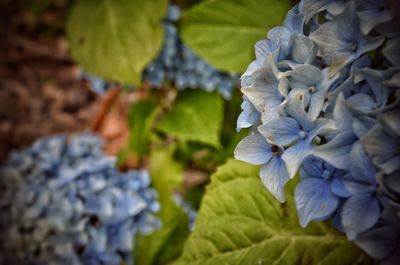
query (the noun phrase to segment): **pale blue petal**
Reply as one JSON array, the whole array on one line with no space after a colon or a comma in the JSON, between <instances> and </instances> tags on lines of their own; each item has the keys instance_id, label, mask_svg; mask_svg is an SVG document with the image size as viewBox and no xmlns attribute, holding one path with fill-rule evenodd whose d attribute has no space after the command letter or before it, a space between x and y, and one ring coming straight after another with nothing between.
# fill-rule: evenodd
<instances>
[{"instance_id":1,"label":"pale blue petal","mask_svg":"<svg viewBox=\"0 0 400 265\"><path fill-rule=\"evenodd\" d=\"M301 227L306 227L310 221L317 220L324 220L330 217L339 205L339 201L338 197L331 192L330 187L330 182L329 180L313 178L309 178L307 179L303 179L297 186L295 192L295 200L296 206L300 220Z\"/></svg>"},{"instance_id":2,"label":"pale blue petal","mask_svg":"<svg viewBox=\"0 0 400 265\"><path fill-rule=\"evenodd\" d=\"M392 160L396 161L399 156L397 153L399 143L400 145L398 138L397 141L382 128L382 127L378 125L371 129L361 140L365 150L372 159L373 163L378 167L388 174L393 172L400 167L400 164L390 163L391 159ZM386 165L384 164L389 163Z\"/></svg>"},{"instance_id":3,"label":"pale blue petal","mask_svg":"<svg viewBox=\"0 0 400 265\"><path fill-rule=\"evenodd\" d=\"M286 106L286 110L289 115L297 121L302 128L306 131L308 131L314 128L314 124L313 122L308 116L305 110L305 94L304 90L300 89L293 89L289 94L288 101Z\"/></svg>"},{"instance_id":4,"label":"pale blue petal","mask_svg":"<svg viewBox=\"0 0 400 265\"><path fill-rule=\"evenodd\" d=\"M358 234L367 230L373 226L378 221L380 213L380 208L379 203L375 197L368 193L359 193L361 194L354 195L347 200L343 206L343 209L341 215L342 219L342 223L347 236L351 240L356 238Z\"/></svg>"},{"instance_id":5,"label":"pale blue petal","mask_svg":"<svg viewBox=\"0 0 400 265\"><path fill-rule=\"evenodd\" d=\"M246 70L242 75L240 78L241 84L242 87L246 87L251 85L254 81L254 79L252 76L253 73L257 70L262 67L262 66L263 65L256 60L249 64Z\"/></svg>"},{"instance_id":6,"label":"pale blue petal","mask_svg":"<svg viewBox=\"0 0 400 265\"><path fill-rule=\"evenodd\" d=\"M333 178L331 182L331 191L336 195L340 197L345 198L349 197L351 195L349 191L347 190L345 186L341 180L337 178Z\"/></svg>"},{"instance_id":7,"label":"pale blue petal","mask_svg":"<svg viewBox=\"0 0 400 265\"><path fill-rule=\"evenodd\" d=\"M298 139L300 131L299 125L295 119L288 117L279 117L269 121L265 124L258 127L258 131L265 137L270 141L276 144L283 146L289 145Z\"/></svg>"},{"instance_id":8,"label":"pale blue petal","mask_svg":"<svg viewBox=\"0 0 400 265\"><path fill-rule=\"evenodd\" d=\"M308 89L310 86L314 86L320 81L322 77L320 69L312 65L306 64L305 64L298 67L293 71L289 73L290 79L290 85L293 89L300 88L304 88Z\"/></svg>"},{"instance_id":9,"label":"pale blue petal","mask_svg":"<svg viewBox=\"0 0 400 265\"><path fill-rule=\"evenodd\" d=\"M311 95L310 101L308 109L308 115L311 120L316 120L323 110L327 93L329 87L327 86L319 89Z\"/></svg>"},{"instance_id":10,"label":"pale blue petal","mask_svg":"<svg viewBox=\"0 0 400 265\"><path fill-rule=\"evenodd\" d=\"M113 240L113 245L117 247L119 250L126 251L131 251L133 246L133 238L131 234L126 232L131 230L132 223L130 222L125 222L122 224L118 224L116 228L117 232L116 233L112 235L111 239Z\"/></svg>"},{"instance_id":11,"label":"pale blue petal","mask_svg":"<svg viewBox=\"0 0 400 265\"><path fill-rule=\"evenodd\" d=\"M111 252L99 252L101 253L96 253L97 258L98 258L100 262L101 260L101 264L99 261L99 265L102 264L117 265L121 263L121 258L118 254Z\"/></svg>"},{"instance_id":12,"label":"pale blue petal","mask_svg":"<svg viewBox=\"0 0 400 265\"><path fill-rule=\"evenodd\" d=\"M254 81L248 86L242 88L243 93L254 106L257 111L261 113L265 111L265 106L267 101L279 101L277 102L283 101L283 97L279 94L278 87L278 81L272 72L271 68L262 68L253 73Z\"/></svg>"},{"instance_id":13,"label":"pale blue petal","mask_svg":"<svg viewBox=\"0 0 400 265\"><path fill-rule=\"evenodd\" d=\"M309 38L321 46L327 48L332 49L332 50L338 47L345 47L347 43L337 36L337 26L338 25L333 22L328 22L318 28L317 31L311 33Z\"/></svg>"},{"instance_id":14,"label":"pale blue petal","mask_svg":"<svg viewBox=\"0 0 400 265\"><path fill-rule=\"evenodd\" d=\"M326 144L318 146L313 149L311 153L312 154L321 158L329 163L335 167L341 169L349 169L349 155L353 144L356 140L352 133L343 133L339 134L329 142Z\"/></svg>"},{"instance_id":15,"label":"pale blue petal","mask_svg":"<svg viewBox=\"0 0 400 265\"><path fill-rule=\"evenodd\" d=\"M289 178L286 166L283 160L278 155L274 155L269 162L265 164L261 167L260 176L262 181L267 189L273 194L276 199L282 203L285 202L285 198L284 187Z\"/></svg>"},{"instance_id":16,"label":"pale blue petal","mask_svg":"<svg viewBox=\"0 0 400 265\"><path fill-rule=\"evenodd\" d=\"M270 54L276 50L278 48L274 46L273 43L267 40L260 40L262 41L257 41L255 45L256 56L256 60L257 60L259 64L263 64L266 59L268 56Z\"/></svg>"},{"instance_id":17,"label":"pale blue petal","mask_svg":"<svg viewBox=\"0 0 400 265\"><path fill-rule=\"evenodd\" d=\"M329 66L328 73L329 77L333 77L334 76L338 73L345 67L357 59L357 54L352 53L348 52L336 52L335 57L328 57L331 58L331 63Z\"/></svg>"},{"instance_id":18,"label":"pale blue petal","mask_svg":"<svg viewBox=\"0 0 400 265\"><path fill-rule=\"evenodd\" d=\"M291 10L289 10L283 24L287 27L292 34L295 33L302 33L303 31L303 27L305 18L305 14L304 14L297 9L299 9L298 6L294 6Z\"/></svg>"},{"instance_id":19,"label":"pale blue petal","mask_svg":"<svg viewBox=\"0 0 400 265\"><path fill-rule=\"evenodd\" d=\"M276 99L272 99L265 102L265 110L261 115L261 122L264 124L269 122L271 120L280 117L280 114L283 113L284 103L281 99L277 100Z\"/></svg>"},{"instance_id":20,"label":"pale blue petal","mask_svg":"<svg viewBox=\"0 0 400 265\"><path fill-rule=\"evenodd\" d=\"M307 37L303 35L297 35L293 40L293 42L291 48L292 57L295 62L300 63L311 63L315 58L318 49L314 42L312 41Z\"/></svg>"},{"instance_id":21,"label":"pale blue petal","mask_svg":"<svg viewBox=\"0 0 400 265\"><path fill-rule=\"evenodd\" d=\"M327 12L334 16L338 15L343 12L344 8L345 8L345 4L346 0L333 0L327 7Z\"/></svg>"},{"instance_id":22,"label":"pale blue petal","mask_svg":"<svg viewBox=\"0 0 400 265\"><path fill-rule=\"evenodd\" d=\"M376 182L375 178L376 170L369 158L366 154L364 150L360 141L357 141L353 146L350 155L350 160L351 166L350 168L351 178L355 181L373 184L377 183Z\"/></svg>"},{"instance_id":23,"label":"pale blue petal","mask_svg":"<svg viewBox=\"0 0 400 265\"><path fill-rule=\"evenodd\" d=\"M320 135L322 136L333 135L337 133L337 129L333 120L325 118L320 118L315 121L315 128L311 131L310 132L310 140L314 139L315 136Z\"/></svg>"},{"instance_id":24,"label":"pale blue petal","mask_svg":"<svg viewBox=\"0 0 400 265\"><path fill-rule=\"evenodd\" d=\"M333 117L337 126L338 129L343 133L353 133L352 126L353 120L354 118L352 113L345 101L343 94L341 92L337 98L335 106L333 113Z\"/></svg>"},{"instance_id":25,"label":"pale blue petal","mask_svg":"<svg viewBox=\"0 0 400 265\"><path fill-rule=\"evenodd\" d=\"M376 190L376 186L374 186L368 183L364 182L359 182L349 175L345 175L343 179L343 183L345 186L346 190L347 190L352 194L357 195L355 194L366 193L374 193Z\"/></svg>"},{"instance_id":26,"label":"pale blue petal","mask_svg":"<svg viewBox=\"0 0 400 265\"><path fill-rule=\"evenodd\" d=\"M237 122L237 131L239 132L241 128L247 128L252 126L254 124L250 122L249 121L249 114L247 112L243 111L242 111L239 116Z\"/></svg>"},{"instance_id":27,"label":"pale blue petal","mask_svg":"<svg viewBox=\"0 0 400 265\"><path fill-rule=\"evenodd\" d=\"M132 216L137 215L142 211L146 209L147 205L143 198L137 193L135 194L125 195L125 196L121 198L118 202L118 207L122 209L124 209L124 217L129 215Z\"/></svg>"},{"instance_id":28,"label":"pale blue petal","mask_svg":"<svg viewBox=\"0 0 400 265\"><path fill-rule=\"evenodd\" d=\"M361 114L368 114L374 110L377 106L377 103L368 95L361 93L359 93L347 98L347 103L351 108L352 110Z\"/></svg>"},{"instance_id":29,"label":"pale blue petal","mask_svg":"<svg viewBox=\"0 0 400 265\"><path fill-rule=\"evenodd\" d=\"M302 179L309 178L321 178L324 170L324 165L323 167L322 159L319 158L314 156L308 156L308 157L304 159L301 169L300 174Z\"/></svg>"},{"instance_id":30,"label":"pale blue petal","mask_svg":"<svg viewBox=\"0 0 400 265\"><path fill-rule=\"evenodd\" d=\"M389 95L389 90L386 85L387 80L396 72L395 68L390 69L390 68L384 71L380 71L368 68L360 69L359 72L355 77L361 81L364 80L366 81L366 85L362 87L363 91L365 88L365 93L370 95L376 103L376 111L385 106L387 103Z\"/></svg>"},{"instance_id":31,"label":"pale blue petal","mask_svg":"<svg viewBox=\"0 0 400 265\"><path fill-rule=\"evenodd\" d=\"M286 27L282 26L278 26L273 28L268 31L268 39L273 40L277 40L281 43L285 45L288 43L290 38L291 34L290 30Z\"/></svg>"},{"instance_id":32,"label":"pale blue petal","mask_svg":"<svg viewBox=\"0 0 400 265\"><path fill-rule=\"evenodd\" d=\"M291 146L286 150L284 152L282 156L282 158L285 162L288 170L289 176L291 178L293 178L296 174L301 164L306 156L309 155L313 147L313 145L307 141L301 141L292 146Z\"/></svg>"},{"instance_id":33,"label":"pale blue petal","mask_svg":"<svg viewBox=\"0 0 400 265\"><path fill-rule=\"evenodd\" d=\"M352 126L353 131L357 138L361 138L376 124L376 120L373 118L369 116L365 115L357 115L359 116L354 116Z\"/></svg>"},{"instance_id":34,"label":"pale blue petal","mask_svg":"<svg viewBox=\"0 0 400 265\"><path fill-rule=\"evenodd\" d=\"M252 164L256 165L260 165L266 163L270 160L272 155L271 148L272 147L266 140L263 135L258 134L253 134L248 136L241 140L241 141L237 146L234 152L234 155L236 159Z\"/></svg>"}]
</instances>

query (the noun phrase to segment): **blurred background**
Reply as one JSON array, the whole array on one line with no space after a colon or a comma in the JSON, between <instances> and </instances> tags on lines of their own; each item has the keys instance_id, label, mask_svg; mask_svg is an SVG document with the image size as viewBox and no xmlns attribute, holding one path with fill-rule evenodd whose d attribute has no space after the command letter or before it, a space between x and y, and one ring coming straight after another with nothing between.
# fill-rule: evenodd
<instances>
[{"instance_id":1,"label":"blurred background","mask_svg":"<svg viewBox=\"0 0 400 265\"><path fill-rule=\"evenodd\" d=\"M255 58L255 42L266 39L269 29L271 44L280 38L292 45L292 40L283 33L297 34L296 27L310 26L303 33L310 31L341 16L329 11L356 3L367 16L386 11L385 4L398 13L400 1L392 0L383 1L375 0L363 1L304 1L313 12L311 22L305 25L303 12L294 6L300 1L292 0L0 0L0 236L0 265L74 264L107 265L127 264L150 265L179 264L199 264L206 259L210 265L251 260L260 265L273 261L306 264L347 260L343 263L373 264L372 260L326 221L310 225L305 229L299 226L292 193L298 180L290 181L285 204L278 203L265 188L259 177L259 169L233 159L233 154L238 143L263 121L266 105L255 109L256 101L262 97L256 88L251 101L240 92L240 77ZM400 61L395 49L398 42L398 17L393 16L393 24L385 44L395 56L388 57L394 66ZM368 53L377 69L387 68L381 47ZM267 86L263 74L271 69L263 65L256 73L251 88ZM262 44L256 47L261 58L269 53ZM249 142L257 153L252 159L259 161L258 142ZM244 154L253 156L253 150L242 144ZM369 37L379 37L379 31L371 31ZM273 145L268 152L278 153ZM324 60L318 53L315 59Z\"/></svg>"},{"instance_id":2,"label":"blurred background","mask_svg":"<svg viewBox=\"0 0 400 265\"><path fill-rule=\"evenodd\" d=\"M81 77L81 69L71 58L65 33L65 27L66 19L71 7L72 1L51 1L43 0L27 1L23 0L11 1L2 0L0 10L1 14L0 71L0 96L2 103L0 107L0 160L4 161L10 150L20 148L28 145L38 138L48 135L64 132L79 132L90 128L105 101L100 96L90 90L89 83ZM121 117L112 114L106 121L110 126L109 132L101 131L110 140L117 138L124 138L125 120ZM110 145L110 153L115 154L116 150Z\"/></svg>"},{"instance_id":3,"label":"blurred background","mask_svg":"<svg viewBox=\"0 0 400 265\"><path fill-rule=\"evenodd\" d=\"M137 264L167 264L178 258L194 222L205 188L216 169L232 156L235 146L248 133L246 129L236 132L236 121L241 111L242 96L240 90L239 77L254 58L254 42L265 37L269 28L281 24L292 3L291 1L265 0L248 4L244 1L201 1L197 0L155 1L142 0L106 1L87 0L83 1L61 0L0 0L0 164L13 163L17 150L29 149L35 141L54 135L73 135L90 132L100 136L104 141L103 150L106 155L116 157L116 169L121 172L136 170L148 171L152 186L157 194L160 207L148 204L161 220L162 227L150 235L137 235L132 253ZM98 225L101 215L84 215L90 227ZM22 174L28 180L34 170L30 169ZM10 191L9 187L0 182L0 191ZM2 209L9 210L12 205L3 204ZM257 11L264 15L260 16L252 15ZM56 178L63 177L52 171ZM30 166L35 168L39 163Z\"/></svg>"}]
</instances>

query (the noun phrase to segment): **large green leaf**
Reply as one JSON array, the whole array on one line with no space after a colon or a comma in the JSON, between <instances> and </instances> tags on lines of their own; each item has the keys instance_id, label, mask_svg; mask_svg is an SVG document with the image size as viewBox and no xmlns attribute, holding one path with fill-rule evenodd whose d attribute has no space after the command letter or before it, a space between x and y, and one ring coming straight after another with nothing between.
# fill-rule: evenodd
<instances>
[{"instance_id":1,"label":"large green leaf","mask_svg":"<svg viewBox=\"0 0 400 265\"><path fill-rule=\"evenodd\" d=\"M181 24L181 34L184 41L189 46L198 54L204 58L211 64L220 69L235 72L243 72L247 66L254 58L254 46L255 42L266 37L267 30L274 26L282 24L284 17L290 6L289 1L285 0L216 0L202 2L184 13Z\"/></svg>"},{"instance_id":2,"label":"large green leaf","mask_svg":"<svg viewBox=\"0 0 400 265\"><path fill-rule=\"evenodd\" d=\"M162 44L163 36L163 27L161 23L162 18L166 15L168 0L81 0L77 1L71 12L67 25L67 29L72 56L88 71L104 79L112 81L118 81L122 83L139 84L141 80L141 74L143 69L157 54Z\"/></svg>"},{"instance_id":3,"label":"large green leaf","mask_svg":"<svg viewBox=\"0 0 400 265\"><path fill-rule=\"evenodd\" d=\"M219 148L220 146L220 140L219 140L223 115L223 101L221 97L215 93L209 93L199 90L194 91L185 91L180 93L170 113L167 114L160 122L158 128L165 133L176 137L183 142L190 141L206 144Z\"/></svg>"},{"instance_id":4,"label":"large green leaf","mask_svg":"<svg viewBox=\"0 0 400 265\"><path fill-rule=\"evenodd\" d=\"M146 155L149 149L149 142L151 134L152 126L155 119L160 110L155 102L151 100L141 101L136 103L131 106L129 114L129 126L130 130L129 145L129 152L132 152L138 156L142 160L143 156Z\"/></svg>"},{"instance_id":5,"label":"large green leaf","mask_svg":"<svg viewBox=\"0 0 400 265\"><path fill-rule=\"evenodd\" d=\"M161 203L161 208L160 217L162 221L162 228L148 236L139 236L135 249L134 256L136 261L135 264L141 265L166 264L179 256L182 250L184 242L189 234L188 223L188 219L186 215L178 205L172 199L173 190L181 186L183 179L183 167L177 162L173 158L176 147L172 145L164 148L158 148L150 155L150 171L152 178L153 185L159 194L159 199Z\"/></svg>"},{"instance_id":6,"label":"large green leaf","mask_svg":"<svg viewBox=\"0 0 400 265\"><path fill-rule=\"evenodd\" d=\"M186 244L182 255L175 265L181 264L190 265L252 264L257 265L283 264L288 265L310 265L317 264L322 265L373 264L372 260L344 236L324 222L317 222L310 224L305 230L299 226L292 196L287 194L288 202L282 206L264 187L258 176L259 169L238 161L230 160L212 176L212 182L208 187L199 212L194 231L189 238ZM294 183L290 182L289 190L293 189Z\"/></svg>"}]
</instances>

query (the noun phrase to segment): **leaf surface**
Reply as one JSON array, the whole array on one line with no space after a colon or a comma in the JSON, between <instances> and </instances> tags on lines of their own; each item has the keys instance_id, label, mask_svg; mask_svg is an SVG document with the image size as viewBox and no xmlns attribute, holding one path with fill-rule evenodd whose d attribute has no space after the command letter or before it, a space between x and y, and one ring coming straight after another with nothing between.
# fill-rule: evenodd
<instances>
[{"instance_id":1,"label":"leaf surface","mask_svg":"<svg viewBox=\"0 0 400 265\"><path fill-rule=\"evenodd\" d=\"M265 39L269 29L275 26L281 25L284 18L290 7L289 1L285 0L215 0L213 1L205 1L195 6L184 13L181 24L181 34L184 42L202 57L216 68L230 72L236 72L240 73L245 71L248 65L254 58L254 45L258 40Z\"/></svg>"},{"instance_id":2,"label":"leaf surface","mask_svg":"<svg viewBox=\"0 0 400 265\"><path fill-rule=\"evenodd\" d=\"M212 176L212 181L202 202L194 232L190 236L186 244L182 255L175 265L184 265L258 264L312 265L351 264L373 264L372 260L346 237L324 222L313 222L305 229L300 227L294 205L292 191L287 194L288 202L282 206L264 187L258 176L259 168L238 161L230 160ZM294 181L289 184L289 190L293 191Z\"/></svg>"},{"instance_id":3,"label":"leaf surface","mask_svg":"<svg viewBox=\"0 0 400 265\"><path fill-rule=\"evenodd\" d=\"M184 242L189 234L188 221L188 217L183 211L173 200L173 190L181 186L183 179L183 166L173 159L173 154L176 148L173 144L153 151L150 157L150 173L152 177L152 183L159 195L159 200L161 204L161 211L159 215L162 221L162 228L146 236L139 236L134 251L135 264L141 265L166 264L179 256L182 250Z\"/></svg>"},{"instance_id":4,"label":"leaf surface","mask_svg":"<svg viewBox=\"0 0 400 265\"><path fill-rule=\"evenodd\" d=\"M161 21L166 13L168 1L164 0L80 0L74 5L67 23L67 31L72 55L84 69L105 80L137 85L141 83L141 75L144 68L158 53L163 41L163 27Z\"/></svg>"},{"instance_id":5,"label":"leaf surface","mask_svg":"<svg viewBox=\"0 0 400 265\"><path fill-rule=\"evenodd\" d=\"M183 142L188 141L197 142L210 145L217 148L221 146L219 137L222 128L223 112L223 105L224 103L221 97L215 93L209 93L199 90L184 91L180 93L172 108L171 112L166 115L160 122L158 128L168 135L174 136Z\"/></svg>"},{"instance_id":6,"label":"leaf surface","mask_svg":"<svg viewBox=\"0 0 400 265\"><path fill-rule=\"evenodd\" d=\"M160 110L157 106L156 103L150 100L145 101L141 101L136 103L131 106L129 114L129 127L130 131L129 144L129 151L134 153L141 159L146 155L149 149L150 140L152 131L152 127L155 119Z\"/></svg>"}]
</instances>

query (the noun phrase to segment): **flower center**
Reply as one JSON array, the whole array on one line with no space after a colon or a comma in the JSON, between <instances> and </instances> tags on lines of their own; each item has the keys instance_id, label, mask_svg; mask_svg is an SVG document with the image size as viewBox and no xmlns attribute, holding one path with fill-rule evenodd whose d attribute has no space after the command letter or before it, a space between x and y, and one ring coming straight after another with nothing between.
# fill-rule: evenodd
<instances>
[{"instance_id":1,"label":"flower center","mask_svg":"<svg viewBox=\"0 0 400 265\"><path fill-rule=\"evenodd\" d=\"M271 150L272 154L275 155L279 154L279 147L275 145L272 145Z\"/></svg>"},{"instance_id":2,"label":"flower center","mask_svg":"<svg viewBox=\"0 0 400 265\"><path fill-rule=\"evenodd\" d=\"M358 47L357 43L355 42L351 42L350 45L350 50L352 51L356 51Z\"/></svg>"},{"instance_id":3,"label":"flower center","mask_svg":"<svg viewBox=\"0 0 400 265\"><path fill-rule=\"evenodd\" d=\"M327 179L329 179L331 175L331 172L328 170L324 170L322 174L322 178Z\"/></svg>"},{"instance_id":4,"label":"flower center","mask_svg":"<svg viewBox=\"0 0 400 265\"><path fill-rule=\"evenodd\" d=\"M303 131L298 132L300 133L298 134L301 139L302 139L306 138L306 134L307 135L305 131L301 130Z\"/></svg>"},{"instance_id":5,"label":"flower center","mask_svg":"<svg viewBox=\"0 0 400 265\"><path fill-rule=\"evenodd\" d=\"M312 93L316 92L316 88L314 86L310 86L308 89L309 92Z\"/></svg>"}]
</instances>

